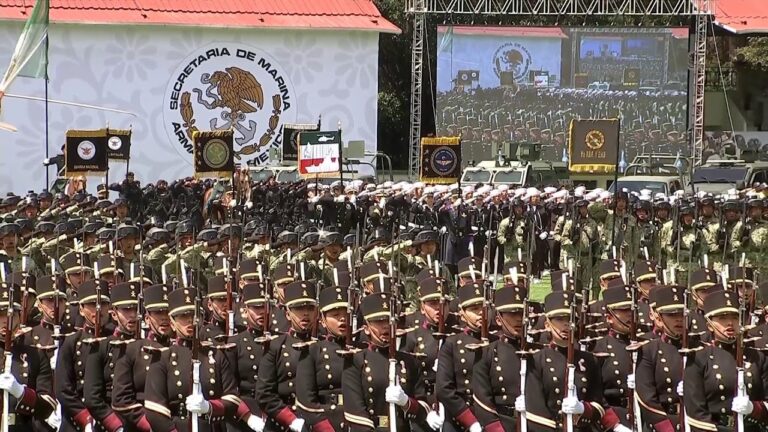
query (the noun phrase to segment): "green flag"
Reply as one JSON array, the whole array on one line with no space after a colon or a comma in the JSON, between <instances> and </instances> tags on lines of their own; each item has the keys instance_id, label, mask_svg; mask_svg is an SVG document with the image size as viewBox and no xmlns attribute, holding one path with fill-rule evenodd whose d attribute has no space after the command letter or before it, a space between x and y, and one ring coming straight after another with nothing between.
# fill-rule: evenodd
<instances>
[{"instance_id":1,"label":"green flag","mask_svg":"<svg viewBox=\"0 0 768 432\"><path fill-rule=\"evenodd\" d=\"M13 80L19 75L28 77L41 78L46 76L47 62L47 38L49 23L49 0L37 0L35 5L18 41L9 66L0 84L0 91L5 91Z\"/></svg>"}]
</instances>

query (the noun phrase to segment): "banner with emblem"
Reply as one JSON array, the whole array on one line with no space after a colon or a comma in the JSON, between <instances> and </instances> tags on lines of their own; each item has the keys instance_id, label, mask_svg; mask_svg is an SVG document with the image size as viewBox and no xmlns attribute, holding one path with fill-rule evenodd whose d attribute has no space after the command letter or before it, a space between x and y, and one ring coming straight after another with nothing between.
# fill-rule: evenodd
<instances>
[{"instance_id":1,"label":"banner with emblem","mask_svg":"<svg viewBox=\"0 0 768 432\"><path fill-rule=\"evenodd\" d=\"M98 130L67 130L64 156L65 154L65 177L73 177L89 175L102 175L108 170L107 143L107 132L105 128Z\"/></svg>"},{"instance_id":2,"label":"banner with emblem","mask_svg":"<svg viewBox=\"0 0 768 432\"><path fill-rule=\"evenodd\" d=\"M620 121L616 119L583 119L579 120L573 119L570 124L569 145L569 171L580 173L598 173L605 174L614 173L616 168L619 150Z\"/></svg>"},{"instance_id":3,"label":"banner with emblem","mask_svg":"<svg viewBox=\"0 0 768 432\"><path fill-rule=\"evenodd\" d=\"M231 177L235 169L234 158L234 130L229 130L203 131L195 130L193 134L194 149L193 154L195 173L195 177L199 178L214 177Z\"/></svg>"},{"instance_id":4,"label":"banner with emblem","mask_svg":"<svg viewBox=\"0 0 768 432\"><path fill-rule=\"evenodd\" d=\"M282 161L298 161L299 135L302 132L315 132L320 131L320 123L316 124L284 124L282 132Z\"/></svg>"},{"instance_id":5,"label":"banner with emblem","mask_svg":"<svg viewBox=\"0 0 768 432\"><path fill-rule=\"evenodd\" d=\"M341 134L341 130L334 131L325 131L313 132L303 131L299 133L298 141L299 145L298 158L298 173L303 177L332 177L340 175L341 163L341 151L342 145Z\"/></svg>"},{"instance_id":6,"label":"banner with emblem","mask_svg":"<svg viewBox=\"0 0 768 432\"><path fill-rule=\"evenodd\" d=\"M431 183L448 184L457 182L461 174L461 137L426 137L421 139L421 158L420 181L427 183Z\"/></svg>"},{"instance_id":7,"label":"banner with emblem","mask_svg":"<svg viewBox=\"0 0 768 432\"><path fill-rule=\"evenodd\" d=\"M132 130L124 130L107 128L107 150L108 158L114 160L130 160L130 153Z\"/></svg>"}]
</instances>

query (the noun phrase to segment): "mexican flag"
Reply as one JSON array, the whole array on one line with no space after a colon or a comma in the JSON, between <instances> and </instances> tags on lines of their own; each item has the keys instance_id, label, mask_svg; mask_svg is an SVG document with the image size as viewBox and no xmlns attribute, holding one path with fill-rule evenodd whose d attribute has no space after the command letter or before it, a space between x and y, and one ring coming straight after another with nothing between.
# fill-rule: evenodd
<instances>
[{"instance_id":1,"label":"mexican flag","mask_svg":"<svg viewBox=\"0 0 768 432\"><path fill-rule=\"evenodd\" d=\"M47 39L49 23L49 0L37 0L30 16L24 27L13 54L9 65L0 83L0 96L5 93L12 82L18 75L36 78L44 78L47 74Z\"/></svg>"}]
</instances>

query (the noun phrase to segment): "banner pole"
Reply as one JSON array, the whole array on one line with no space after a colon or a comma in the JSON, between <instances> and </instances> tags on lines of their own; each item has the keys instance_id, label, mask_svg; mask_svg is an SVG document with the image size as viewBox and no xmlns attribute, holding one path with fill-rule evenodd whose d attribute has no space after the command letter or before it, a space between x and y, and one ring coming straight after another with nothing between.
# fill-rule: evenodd
<instances>
[{"instance_id":1,"label":"banner pole","mask_svg":"<svg viewBox=\"0 0 768 432\"><path fill-rule=\"evenodd\" d=\"M45 73L44 77L45 83L44 85L45 89L45 156L46 160L50 158L49 149L49 87L48 64L48 56L49 38L46 33L44 48L45 64ZM45 170L46 170L45 177L45 187L46 189L50 187L50 179L49 177L50 165L46 165Z\"/></svg>"}]
</instances>

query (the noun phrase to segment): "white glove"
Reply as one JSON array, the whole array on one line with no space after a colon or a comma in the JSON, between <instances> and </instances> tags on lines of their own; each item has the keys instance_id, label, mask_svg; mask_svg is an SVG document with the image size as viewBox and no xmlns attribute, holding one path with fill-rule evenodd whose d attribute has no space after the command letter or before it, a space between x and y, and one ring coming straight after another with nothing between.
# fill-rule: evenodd
<instances>
[{"instance_id":1,"label":"white glove","mask_svg":"<svg viewBox=\"0 0 768 432\"><path fill-rule=\"evenodd\" d=\"M738 414L746 415L750 415L753 411L754 407L748 396L736 396L733 400L731 406L732 411Z\"/></svg>"},{"instance_id":2,"label":"white glove","mask_svg":"<svg viewBox=\"0 0 768 432\"><path fill-rule=\"evenodd\" d=\"M196 414L201 415L209 413L211 409L210 403L200 394L195 394L187 396L185 404L188 411Z\"/></svg>"},{"instance_id":3,"label":"white glove","mask_svg":"<svg viewBox=\"0 0 768 432\"><path fill-rule=\"evenodd\" d=\"M445 420L444 409L441 403L440 405L439 412L431 411L428 414L426 420L428 424L433 430L438 431L440 430Z\"/></svg>"},{"instance_id":4,"label":"white glove","mask_svg":"<svg viewBox=\"0 0 768 432\"><path fill-rule=\"evenodd\" d=\"M48 425L56 431L58 431L60 427L61 423L61 409L60 405L57 405L57 409L53 411L45 421Z\"/></svg>"},{"instance_id":5,"label":"white glove","mask_svg":"<svg viewBox=\"0 0 768 432\"><path fill-rule=\"evenodd\" d=\"M14 376L10 373L2 373L0 376L0 390L7 391L11 395L17 399L22 396L24 392L25 386L19 383Z\"/></svg>"},{"instance_id":6,"label":"white glove","mask_svg":"<svg viewBox=\"0 0 768 432\"><path fill-rule=\"evenodd\" d=\"M539 234L539 238L542 240L546 240L548 236L548 234L547 232L543 232Z\"/></svg>"},{"instance_id":7,"label":"white glove","mask_svg":"<svg viewBox=\"0 0 768 432\"><path fill-rule=\"evenodd\" d=\"M50 164L50 160L49 158L45 158L43 162L44 165L48 165Z\"/></svg>"},{"instance_id":8,"label":"white glove","mask_svg":"<svg viewBox=\"0 0 768 432\"><path fill-rule=\"evenodd\" d=\"M577 397L567 397L563 399L561 409L564 414L578 415L583 414L585 408L583 402L579 401Z\"/></svg>"},{"instance_id":9,"label":"white glove","mask_svg":"<svg viewBox=\"0 0 768 432\"><path fill-rule=\"evenodd\" d=\"M525 396L521 395L516 398L515 403L515 409L517 412L521 412L521 413L526 411L526 407Z\"/></svg>"},{"instance_id":10,"label":"white glove","mask_svg":"<svg viewBox=\"0 0 768 432\"><path fill-rule=\"evenodd\" d=\"M443 234L447 233L447 228L448 227L444 226L439 230L440 234Z\"/></svg>"},{"instance_id":11,"label":"white glove","mask_svg":"<svg viewBox=\"0 0 768 432\"><path fill-rule=\"evenodd\" d=\"M385 399L387 403L393 403L397 405L402 407L407 404L409 399L403 390L399 385L391 385L386 388L385 394Z\"/></svg>"},{"instance_id":12,"label":"white glove","mask_svg":"<svg viewBox=\"0 0 768 432\"><path fill-rule=\"evenodd\" d=\"M479 422L475 422L469 427L468 432L482 432L482 427Z\"/></svg>"},{"instance_id":13,"label":"white glove","mask_svg":"<svg viewBox=\"0 0 768 432\"><path fill-rule=\"evenodd\" d=\"M253 208L253 202L249 200L245 204L245 208L249 210Z\"/></svg>"},{"instance_id":14,"label":"white glove","mask_svg":"<svg viewBox=\"0 0 768 432\"><path fill-rule=\"evenodd\" d=\"M228 207L232 208L236 207L237 204L236 200L231 200L228 205Z\"/></svg>"},{"instance_id":15,"label":"white glove","mask_svg":"<svg viewBox=\"0 0 768 432\"><path fill-rule=\"evenodd\" d=\"M306 420L299 418L294 419L289 426L289 429L293 432L301 432L304 426Z\"/></svg>"},{"instance_id":16,"label":"white glove","mask_svg":"<svg viewBox=\"0 0 768 432\"><path fill-rule=\"evenodd\" d=\"M265 427L265 423L262 418L256 415L251 414L247 421L247 424L250 429L256 432L262 432Z\"/></svg>"},{"instance_id":17,"label":"white glove","mask_svg":"<svg viewBox=\"0 0 768 432\"><path fill-rule=\"evenodd\" d=\"M680 381L677 386L676 391L678 395L678 396L683 397L684 393L683 388L683 381Z\"/></svg>"},{"instance_id":18,"label":"white glove","mask_svg":"<svg viewBox=\"0 0 768 432\"><path fill-rule=\"evenodd\" d=\"M632 432L632 429L629 428L621 424L618 424L614 426L612 430L615 432Z\"/></svg>"},{"instance_id":19,"label":"white glove","mask_svg":"<svg viewBox=\"0 0 768 432\"><path fill-rule=\"evenodd\" d=\"M88 423L84 428L83 432L93 432L93 427L91 423Z\"/></svg>"},{"instance_id":20,"label":"white glove","mask_svg":"<svg viewBox=\"0 0 768 432\"><path fill-rule=\"evenodd\" d=\"M635 388L635 375L633 374L629 374L627 377L627 387L630 389L634 390Z\"/></svg>"}]
</instances>

